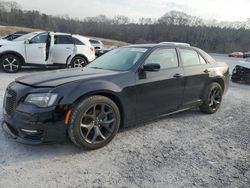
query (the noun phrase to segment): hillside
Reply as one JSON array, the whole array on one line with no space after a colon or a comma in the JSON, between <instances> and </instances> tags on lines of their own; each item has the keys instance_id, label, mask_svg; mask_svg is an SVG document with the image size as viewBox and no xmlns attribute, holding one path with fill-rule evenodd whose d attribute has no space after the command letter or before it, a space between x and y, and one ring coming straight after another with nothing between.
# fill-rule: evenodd
<instances>
[{"instance_id":1,"label":"hillside","mask_svg":"<svg viewBox=\"0 0 250 188\"><path fill-rule=\"evenodd\" d=\"M11 26L1 26L0 24L0 36L2 36L12 32L20 31L24 31L29 32L39 31L39 29L35 29L23 27ZM105 46L113 46L111 45L119 46L123 46L128 44L128 43L116 40L101 38L89 36L87 37L91 38L101 40Z\"/></svg>"}]
</instances>

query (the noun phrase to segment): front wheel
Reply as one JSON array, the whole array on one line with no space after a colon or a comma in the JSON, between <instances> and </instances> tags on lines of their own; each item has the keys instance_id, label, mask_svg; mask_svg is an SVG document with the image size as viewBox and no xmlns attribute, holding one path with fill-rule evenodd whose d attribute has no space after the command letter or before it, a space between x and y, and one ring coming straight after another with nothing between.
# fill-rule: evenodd
<instances>
[{"instance_id":1,"label":"front wheel","mask_svg":"<svg viewBox=\"0 0 250 188\"><path fill-rule=\"evenodd\" d=\"M106 145L114 138L118 131L120 124L120 114L119 110L117 106L113 101L106 97L102 96L92 96L87 98L73 107L69 123L68 133L71 140L76 145L81 148L97 149Z\"/></svg>"},{"instance_id":2,"label":"front wheel","mask_svg":"<svg viewBox=\"0 0 250 188\"><path fill-rule=\"evenodd\" d=\"M77 56L73 58L70 64L72 68L85 67L88 63L88 62L85 58L80 56Z\"/></svg>"},{"instance_id":3,"label":"front wheel","mask_svg":"<svg viewBox=\"0 0 250 188\"><path fill-rule=\"evenodd\" d=\"M21 68L21 63L22 65L20 58L18 56L10 54L6 55L5 55L1 57L0 62L1 69L5 72L10 73L14 73L18 72Z\"/></svg>"},{"instance_id":4,"label":"front wheel","mask_svg":"<svg viewBox=\"0 0 250 188\"><path fill-rule=\"evenodd\" d=\"M216 112L219 108L221 104L223 93L222 87L218 83L214 82L212 83L211 83L206 92L204 97L204 101L202 105L200 106L200 110L205 113L212 114Z\"/></svg>"}]
</instances>

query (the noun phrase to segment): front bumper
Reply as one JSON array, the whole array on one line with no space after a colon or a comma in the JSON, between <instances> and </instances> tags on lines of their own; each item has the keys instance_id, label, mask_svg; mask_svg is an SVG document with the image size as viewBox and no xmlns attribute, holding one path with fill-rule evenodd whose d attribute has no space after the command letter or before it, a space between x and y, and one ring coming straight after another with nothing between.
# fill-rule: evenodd
<instances>
[{"instance_id":1,"label":"front bumper","mask_svg":"<svg viewBox=\"0 0 250 188\"><path fill-rule=\"evenodd\" d=\"M4 121L2 124L3 130L9 134L15 139L19 142L27 144L36 144L56 142L61 142L65 141L67 134L67 127L64 122L65 116L66 115L65 106L63 105L52 106L47 108L40 108L33 105L27 105L22 102L25 97L25 94L30 93L41 93L48 92L46 88L35 88L21 84L17 83L11 83L8 87L5 94L3 105L3 115Z\"/></svg>"},{"instance_id":2,"label":"front bumper","mask_svg":"<svg viewBox=\"0 0 250 188\"><path fill-rule=\"evenodd\" d=\"M22 116L19 115L15 117L7 117L7 115L4 115L4 121L2 122L2 126L3 130L7 133L18 142L25 144L31 144L54 143L59 143L65 141L65 140L67 136L67 128L63 121L54 122L56 121L47 122L29 121L32 119L27 119L27 115L26 117ZM17 112L15 113L19 113L21 112Z\"/></svg>"}]
</instances>

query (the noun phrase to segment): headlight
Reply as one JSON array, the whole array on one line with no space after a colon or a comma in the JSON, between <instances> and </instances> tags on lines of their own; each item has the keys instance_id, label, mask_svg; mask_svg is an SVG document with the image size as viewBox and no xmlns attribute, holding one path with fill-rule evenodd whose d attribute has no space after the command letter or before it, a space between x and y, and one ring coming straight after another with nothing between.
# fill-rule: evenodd
<instances>
[{"instance_id":1,"label":"headlight","mask_svg":"<svg viewBox=\"0 0 250 188\"><path fill-rule=\"evenodd\" d=\"M42 93L38 94L29 94L26 98L24 102L26 104L33 104L39 107L49 107L53 105L54 105L55 102L58 96L58 94L48 93Z\"/></svg>"}]
</instances>

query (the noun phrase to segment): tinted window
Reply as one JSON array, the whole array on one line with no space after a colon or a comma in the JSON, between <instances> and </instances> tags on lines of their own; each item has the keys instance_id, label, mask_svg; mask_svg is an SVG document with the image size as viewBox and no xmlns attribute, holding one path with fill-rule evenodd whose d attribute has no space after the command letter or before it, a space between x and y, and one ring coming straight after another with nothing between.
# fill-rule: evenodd
<instances>
[{"instance_id":1,"label":"tinted window","mask_svg":"<svg viewBox=\"0 0 250 188\"><path fill-rule=\"evenodd\" d=\"M45 43L47 42L48 34L47 33L44 33L40 34L34 37L30 40L30 43L34 44Z\"/></svg>"},{"instance_id":2,"label":"tinted window","mask_svg":"<svg viewBox=\"0 0 250 188\"><path fill-rule=\"evenodd\" d=\"M211 56L202 50L197 48L197 49L202 55L209 63L213 63L216 62Z\"/></svg>"},{"instance_id":3,"label":"tinted window","mask_svg":"<svg viewBox=\"0 0 250 188\"><path fill-rule=\"evenodd\" d=\"M151 54L145 62L145 64L157 63L160 64L162 70L163 69L178 67L178 60L177 56L176 51L175 49L157 49Z\"/></svg>"},{"instance_id":4,"label":"tinted window","mask_svg":"<svg viewBox=\"0 0 250 188\"><path fill-rule=\"evenodd\" d=\"M78 39L73 37L72 40L73 38L73 43L76 45L85 45L83 42Z\"/></svg>"},{"instance_id":5,"label":"tinted window","mask_svg":"<svg viewBox=\"0 0 250 188\"><path fill-rule=\"evenodd\" d=\"M55 44L73 44L72 37L67 35L57 35L53 38L55 38Z\"/></svg>"},{"instance_id":6,"label":"tinted window","mask_svg":"<svg viewBox=\"0 0 250 188\"><path fill-rule=\"evenodd\" d=\"M100 44L100 42L96 40L90 40L89 39L90 43L95 44Z\"/></svg>"},{"instance_id":7,"label":"tinted window","mask_svg":"<svg viewBox=\"0 0 250 188\"><path fill-rule=\"evenodd\" d=\"M200 60L198 55L196 51L187 49L180 49L180 53L181 59L183 63L184 66L186 66L199 65L200 64Z\"/></svg>"},{"instance_id":8,"label":"tinted window","mask_svg":"<svg viewBox=\"0 0 250 188\"><path fill-rule=\"evenodd\" d=\"M89 67L103 69L115 70L120 71L124 71L128 70L134 65L138 62L138 61L143 55L147 50L147 48L119 48L109 52L98 58L88 65L86 66Z\"/></svg>"}]
</instances>

